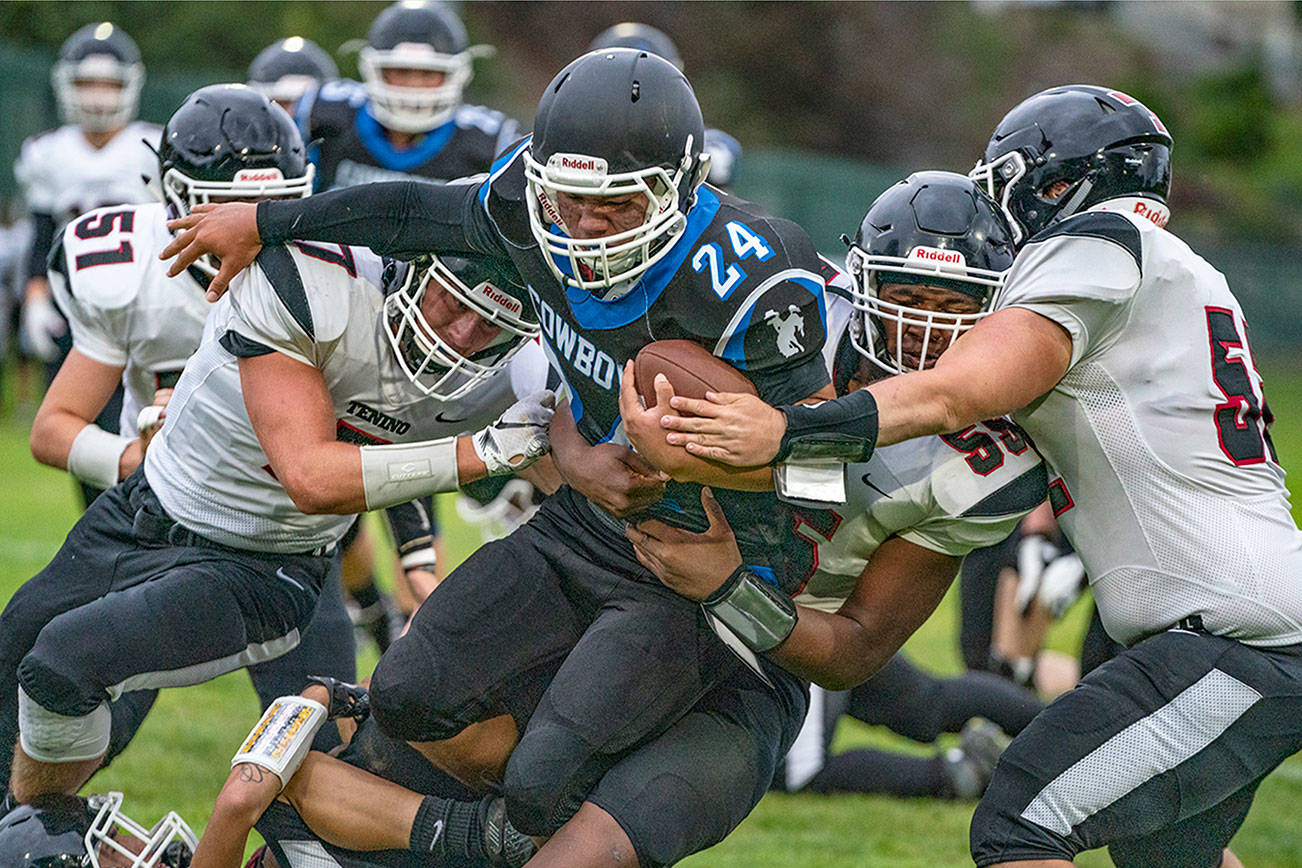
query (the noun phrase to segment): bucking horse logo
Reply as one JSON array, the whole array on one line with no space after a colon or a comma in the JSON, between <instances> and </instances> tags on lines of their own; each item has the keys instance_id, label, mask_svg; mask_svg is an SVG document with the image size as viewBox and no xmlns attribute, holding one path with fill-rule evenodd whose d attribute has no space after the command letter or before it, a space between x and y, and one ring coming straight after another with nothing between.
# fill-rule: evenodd
<instances>
[{"instance_id":1,"label":"bucking horse logo","mask_svg":"<svg viewBox=\"0 0 1302 868\"><path fill-rule=\"evenodd\" d=\"M805 351L800 339L804 337L805 331L804 320L799 308L791 303L783 313L773 309L766 311L763 318L776 331L778 348L785 359Z\"/></svg>"}]
</instances>

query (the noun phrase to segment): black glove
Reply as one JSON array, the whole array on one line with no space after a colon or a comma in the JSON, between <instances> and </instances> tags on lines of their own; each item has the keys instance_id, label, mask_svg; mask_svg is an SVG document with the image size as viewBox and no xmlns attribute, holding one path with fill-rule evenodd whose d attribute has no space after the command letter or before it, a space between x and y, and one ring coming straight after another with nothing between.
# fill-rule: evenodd
<instances>
[{"instance_id":1,"label":"black glove","mask_svg":"<svg viewBox=\"0 0 1302 868\"><path fill-rule=\"evenodd\" d=\"M367 688L352 684L327 676L308 676L308 682L324 686L329 693L329 701L327 707L327 720L334 720L341 717L350 717L360 722L369 716L370 710L369 692Z\"/></svg>"}]
</instances>

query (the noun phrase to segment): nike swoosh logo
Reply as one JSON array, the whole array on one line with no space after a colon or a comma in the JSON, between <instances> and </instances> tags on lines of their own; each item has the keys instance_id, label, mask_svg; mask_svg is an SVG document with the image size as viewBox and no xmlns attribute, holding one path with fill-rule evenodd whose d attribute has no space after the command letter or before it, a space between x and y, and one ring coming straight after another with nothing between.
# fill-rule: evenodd
<instances>
[{"instance_id":1,"label":"nike swoosh logo","mask_svg":"<svg viewBox=\"0 0 1302 868\"><path fill-rule=\"evenodd\" d=\"M870 488L880 494L885 498L890 499L891 495L881 489L870 481L870 473L864 473L861 478L863 484L867 485Z\"/></svg>"},{"instance_id":2,"label":"nike swoosh logo","mask_svg":"<svg viewBox=\"0 0 1302 868\"><path fill-rule=\"evenodd\" d=\"M291 577L285 572L283 567L277 569L276 574L277 577L289 582L297 587L301 590L306 591L306 588L300 583Z\"/></svg>"},{"instance_id":3,"label":"nike swoosh logo","mask_svg":"<svg viewBox=\"0 0 1302 868\"><path fill-rule=\"evenodd\" d=\"M435 414L435 421L446 424L454 424L467 421L469 417L458 419L445 418L441 411Z\"/></svg>"},{"instance_id":4,"label":"nike swoosh logo","mask_svg":"<svg viewBox=\"0 0 1302 868\"><path fill-rule=\"evenodd\" d=\"M525 423L516 423L500 421L491 426L497 429L519 429L536 427L535 423L523 422Z\"/></svg>"}]
</instances>

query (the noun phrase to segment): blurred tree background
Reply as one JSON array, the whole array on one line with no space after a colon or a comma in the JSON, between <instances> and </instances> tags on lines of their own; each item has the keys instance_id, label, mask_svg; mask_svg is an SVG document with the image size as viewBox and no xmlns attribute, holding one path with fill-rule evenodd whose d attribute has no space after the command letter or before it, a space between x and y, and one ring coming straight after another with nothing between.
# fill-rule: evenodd
<instances>
[{"instance_id":1,"label":"blurred tree background","mask_svg":"<svg viewBox=\"0 0 1302 868\"><path fill-rule=\"evenodd\" d=\"M960 2L491 2L459 3L473 41L497 46L497 57L478 62L468 99L506 110L527 125L538 95L554 73L607 25L624 20L644 21L665 30L677 42L709 123L735 135L746 149L737 176L737 190L806 225L824 250L835 252L837 234L852 230L873 194L908 171L925 168L969 169L997 120L1020 99L1048 86L1075 82L1104 83L1132 93L1159 114L1176 139L1173 211L1181 234L1226 248L1217 265L1260 269L1263 256L1281 261L1247 289L1269 299L1302 276L1302 78L1299 74L1301 4L1292 2L1010 2L1003 0ZM247 63L266 44L285 35L305 35L335 54L344 75L356 75L355 52L339 50L364 35L383 2L18 2L0 3L0 111L7 121L0 135L0 161L11 161L23 137L55 124L47 70L62 39L86 22L105 19L118 23L139 42L148 71L143 115L160 123L191 89L216 80L241 80ZM12 193L13 179L4 173L0 194Z\"/></svg>"}]
</instances>

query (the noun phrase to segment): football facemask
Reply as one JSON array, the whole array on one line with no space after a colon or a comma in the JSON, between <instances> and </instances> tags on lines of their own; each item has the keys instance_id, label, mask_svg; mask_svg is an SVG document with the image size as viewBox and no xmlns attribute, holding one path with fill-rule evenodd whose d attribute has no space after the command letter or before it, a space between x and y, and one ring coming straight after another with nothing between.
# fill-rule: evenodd
<instances>
[{"instance_id":1,"label":"football facemask","mask_svg":"<svg viewBox=\"0 0 1302 868\"><path fill-rule=\"evenodd\" d=\"M471 288L436 257L426 269L410 268L403 284L386 298L384 308L386 325L385 332L401 369L415 387L427 396L446 401L459 399L506 366L525 341L538 336L541 326L526 317L523 302L485 278ZM430 292L445 292L458 304L474 312L488 325L500 330L487 346L468 355L457 349L429 323L422 309L422 303Z\"/></svg>"},{"instance_id":2,"label":"football facemask","mask_svg":"<svg viewBox=\"0 0 1302 868\"><path fill-rule=\"evenodd\" d=\"M852 284L852 303L856 312L851 321L851 339L857 351L886 373L895 374L927 369L962 334L991 312L1004 279L1004 272L968 266L958 251L919 246L911 250L908 257L874 255L855 245L848 250L846 261ZM880 297L881 287L893 283L929 284L953 289L981 304L979 311L968 313L949 313L891 303ZM906 333L920 337L921 347L915 362L905 351Z\"/></svg>"},{"instance_id":3,"label":"football facemask","mask_svg":"<svg viewBox=\"0 0 1302 868\"><path fill-rule=\"evenodd\" d=\"M473 46L457 54L441 54L433 46L422 43L400 43L391 49L362 48L359 54L359 68L370 102L370 110L376 121L388 129L408 133L428 132L445 123L461 103L463 90L473 76L472 59L493 52L489 46ZM388 84L384 79L384 71L389 70L423 70L444 73L442 84L429 87L413 87Z\"/></svg>"},{"instance_id":4,"label":"football facemask","mask_svg":"<svg viewBox=\"0 0 1302 868\"><path fill-rule=\"evenodd\" d=\"M605 159L577 154L554 153L544 165L535 160L528 149L524 153L527 203L531 229L553 274L565 286L586 291L603 300L612 300L626 293L635 280L668 254L688 222L681 198L683 188L693 191L709 172L709 159L705 154L693 161L693 140L689 134L683 158L672 170L658 165L622 173L608 173ZM557 194L587 197L643 196L647 203L645 216L638 227L598 238L580 239L572 237L557 205Z\"/></svg>"},{"instance_id":5,"label":"football facemask","mask_svg":"<svg viewBox=\"0 0 1302 868\"><path fill-rule=\"evenodd\" d=\"M286 178L278 167L240 169L232 181L209 181L192 178L176 168L168 168L162 176L161 183L165 201L173 207L179 216L188 215L194 206L215 201L241 200L254 202L271 198L289 199L308 197L312 192L315 167L309 163L301 177ZM193 266L210 276L216 276L221 264L210 254L203 254Z\"/></svg>"},{"instance_id":6,"label":"football facemask","mask_svg":"<svg viewBox=\"0 0 1302 868\"><path fill-rule=\"evenodd\" d=\"M144 75L143 64L128 64L109 54L93 54L76 61L61 61L55 64L51 76L61 115L66 123L77 125L90 132L105 132L121 128L136 117Z\"/></svg>"},{"instance_id":7,"label":"football facemask","mask_svg":"<svg viewBox=\"0 0 1302 868\"><path fill-rule=\"evenodd\" d=\"M121 812L123 793L112 792L107 794L90 796L87 800L93 819L85 837L85 842L91 868L98 868L111 853L118 857L112 864L119 864L125 860L129 868L185 868L197 844L196 837L186 822L175 812L170 812L151 828L147 829Z\"/></svg>"}]
</instances>

